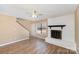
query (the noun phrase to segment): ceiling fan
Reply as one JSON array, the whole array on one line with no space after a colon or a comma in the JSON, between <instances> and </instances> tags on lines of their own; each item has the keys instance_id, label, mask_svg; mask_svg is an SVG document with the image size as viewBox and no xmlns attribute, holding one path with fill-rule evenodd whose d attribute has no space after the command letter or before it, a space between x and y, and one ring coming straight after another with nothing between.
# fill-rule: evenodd
<instances>
[{"instance_id":1,"label":"ceiling fan","mask_svg":"<svg viewBox=\"0 0 79 59\"><path fill-rule=\"evenodd\" d=\"M32 17L34 18L38 18L42 16L43 16L43 14L39 14L36 10L33 10Z\"/></svg>"},{"instance_id":2,"label":"ceiling fan","mask_svg":"<svg viewBox=\"0 0 79 59\"><path fill-rule=\"evenodd\" d=\"M38 14L37 16L37 12L38 11L34 10L33 11L32 17L35 18L37 18Z\"/></svg>"}]
</instances>

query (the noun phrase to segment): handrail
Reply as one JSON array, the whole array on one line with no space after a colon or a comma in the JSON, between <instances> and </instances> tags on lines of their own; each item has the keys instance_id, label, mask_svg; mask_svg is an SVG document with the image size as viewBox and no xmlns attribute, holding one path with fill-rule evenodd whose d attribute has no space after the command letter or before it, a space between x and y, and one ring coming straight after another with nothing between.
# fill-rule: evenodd
<instances>
[{"instance_id":1,"label":"handrail","mask_svg":"<svg viewBox=\"0 0 79 59\"><path fill-rule=\"evenodd\" d=\"M18 24L26 30L29 31L27 28L17 21L16 21Z\"/></svg>"}]
</instances>

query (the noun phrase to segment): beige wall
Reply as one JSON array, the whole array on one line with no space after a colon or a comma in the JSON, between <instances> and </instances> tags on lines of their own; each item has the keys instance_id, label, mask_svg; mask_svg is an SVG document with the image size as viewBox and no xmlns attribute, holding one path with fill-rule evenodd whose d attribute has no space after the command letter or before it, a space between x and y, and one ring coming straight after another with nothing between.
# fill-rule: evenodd
<instances>
[{"instance_id":1,"label":"beige wall","mask_svg":"<svg viewBox=\"0 0 79 59\"><path fill-rule=\"evenodd\" d=\"M76 42L77 48L79 51L79 6L76 11Z\"/></svg>"},{"instance_id":2,"label":"beige wall","mask_svg":"<svg viewBox=\"0 0 79 59\"><path fill-rule=\"evenodd\" d=\"M4 15L0 15L0 45L3 44L8 43L14 41L20 40L23 39L27 39L29 36L29 32L19 25L16 21L16 17L8 16Z\"/></svg>"}]
</instances>

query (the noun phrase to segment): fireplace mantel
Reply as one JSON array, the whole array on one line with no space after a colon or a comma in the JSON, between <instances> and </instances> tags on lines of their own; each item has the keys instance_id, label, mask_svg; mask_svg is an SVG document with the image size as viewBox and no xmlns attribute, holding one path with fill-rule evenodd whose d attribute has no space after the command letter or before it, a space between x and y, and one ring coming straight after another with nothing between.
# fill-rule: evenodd
<instances>
[{"instance_id":1,"label":"fireplace mantel","mask_svg":"<svg viewBox=\"0 0 79 59\"><path fill-rule=\"evenodd\" d=\"M48 25L48 28L49 26L51 30L51 27L61 27L62 30L64 26L65 27L67 25Z\"/></svg>"}]
</instances>

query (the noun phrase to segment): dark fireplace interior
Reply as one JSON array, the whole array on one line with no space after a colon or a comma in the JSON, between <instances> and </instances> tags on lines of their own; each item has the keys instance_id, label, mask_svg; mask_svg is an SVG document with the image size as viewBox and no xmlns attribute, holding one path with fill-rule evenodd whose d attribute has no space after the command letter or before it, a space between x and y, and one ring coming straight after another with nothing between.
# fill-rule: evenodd
<instances>
[{"instance_id":1,"label":"dark fireplace interior","mask_svg":"<svg viewBox=\"0 0 79 59\"><path fill-rule=\"evenodd\" d=\"M67 26L65 25L49 25L48 27L51 29L51 38L61 39L60 40L62 39L62 33L63 27ZM51 28L53 27L60 27L62 29L60 30L52 30Z\"/></svg>"},{"instance_id":2,"label":"dark fireplace interior","mask_svg":"<svg viewBox=\"0 0 79 59\"><path fill-rule=\"evenodd\" d=\"M62 31L60 30L51 30L51 38L62 39Z\"/></svg>"}]
</instances>

